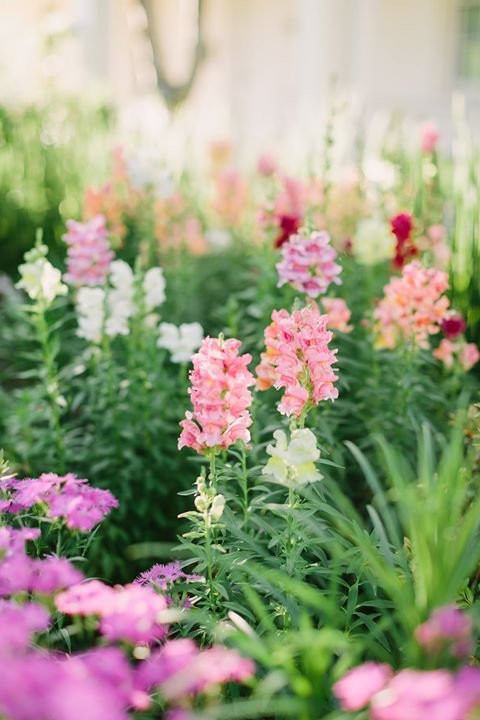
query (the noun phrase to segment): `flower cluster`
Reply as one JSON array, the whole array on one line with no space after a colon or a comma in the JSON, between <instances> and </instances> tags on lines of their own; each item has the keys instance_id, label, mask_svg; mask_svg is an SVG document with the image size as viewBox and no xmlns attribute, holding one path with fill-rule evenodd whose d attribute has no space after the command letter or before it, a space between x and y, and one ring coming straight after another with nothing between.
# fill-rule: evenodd
<instances>
[{"instance_id":1,"label":"flower cluster","mask_svg":"<svg viewBox=\"0 0 480 720\"><path fill-rule=\"evenodd\" d=\"M194 503L197 511L203 518L206 527L212 527L219 522L225 507L225 497L221 494L217 494L213 485L207 486L204 477L199 476L196 481L196 493Z\"/></svg>"},{"instance_id":2,"label":"flower cluster","mask_svg":"<svg viewBox=\"0 0 480 720\"><path fill-rule=\"evenodd\" d=\"M418 643L429 655L437 655L446 649L455 657L461 659L467 658L472 650L472 634L473 626L471 617L454 605L448 605L435 610L428 620L416 629L415 636Z\"/></svg>"},{"instance_id":3,"label":"flower cluster","mask_svg":"<svg viewBox=\"0 0 480 720\"><path fill-rule=\"evenodd\" d=\"M477 346L473 343L466 343L462 341L452 341L447 338L443 338L437 348L433 350L432 355L443 363L448 368L453 367L457 361L459 365L465 372L471 369L480 359L480 352Z\"/></svg>"},{"instance_id":4,"label":"flower cluster","mask_svg":"<svg viewBox=\"0 0 480 720\"><path fill-rule=\"evenodd\" d=\"M285 432L281 430L274 431L275 445L269 444L266 451L270 456L267 465L263 468L262 473L279 484L289 487L296 487L321 480L322 476L315 467L315 462L320 458L320 453L317 447L315 435L308 429L297 429L292 432L289 442Z\"/></svg>"},{"instance_id":5,"label":"flower cluster","mask_svg":"<svg viewBox=\"0 0 480 720\"><path fill-rule=\"evenodd\" d=\"M83 223L73 220L67 220L68 232L62 236L68 246L67 255L67 272L64 279L69 283L76 286L90 286L103 285L106 279L114 255L110 248L107 237L106 218L102 215L98 215Z\"/></svg>"},{"instance_id":6,"label":"flower cluster","mask_svg":"<svg viewBox=\"0 0 480 720\"><path fill-rule=\"evenodd\" d=\"M47 246L37 242L34 248L26 252L24 256L25 262L19 266L20 279L16 286L17 288L25 290L30 299L40 304L47 309L56 297L67 293L67 287L61 281L61 273L46 259L48 251Z\"/></svg>"},{"instance_id":7,"label":"flower cluster","mask_svg":"<svg viewBox=\"0 0 480 720\"><path fill-rule=\"evenodd\" d=\"M332 367L335 362L336 351L328 348L333 334L327 330L328 316L321 314L315 302L302 309L294 310L290 315L286 310L272 311L272 322L265 330L265 340L266 350L261 356L261 361L256 370L258 389L265 390L272 386L278 389L285 388L285 393L278 407L280 413L297 417L321 400L334 399L339 395L333 383L338 379Z\"/></svg>"},{"instance_id":8,"label":"flower cluster","mask_svg":"<svg viewBox=\"0 0 480 720\"><path fill-rule=\"evenodd\" d=\"M401 277L393 277L384 289L384 297L379 303L374 312L376 341L378 347L392 349L405 340L419 347L428 347L428 337L439 332L441 323L449 307L449 299L443 294L448 287L447 274L434 268L424 268L418 261L414 261L403 268Z\"/></svg>"},{"instance_id":9,"label":"flower cluster","mask_svg":"<svg viewBox=\"0 0 480 720\"><path fill-rule=\"evenodd\" d=\"M57 609L68 615L95 616L100 619L99 630L109 641L122 640L133 644L142 643L150 643L164 638L167 632L167 628L165 612L168 607L167 599L152 588L133 583L126 586L111 587L97 580L91 580L71 587L56 597L55 601Z\"/></svg>"},{"instance_id":10,"label":"flower cluster","mask_svg":"<svg viewBox=\"0 0 480 720\"><path fill-rule=\"evenodd\" d=\"M411 215L407 213L400 213L390 219L392 233L396 240L395 254L393 259L393 263L396 268L401 268L414 256L418 254L418 249L412 237L413 227L413 219Z\"/></svg>"},{"instance_id":11,"label":"flower cluster","mask_svg":"<svg viewBox=\"0 0 480 720\"><path fill-rule=\"evenodd\" d=\"M276 265L279 276L278 286L288 283L298 290L314 298L325 293L331 283L340 284L339 275L342 269L335 261L337 253L330 243L330 238L327 232L312 232L309 236L299 234L291 235L287 242L281 246L282 260Z\"/></svg>"},{"instance_id":12,"label":"flower cluster","mask_svg":"<svg viewBox=\"0 0 480 720\"><path fill-rule=\"evenodd\" d=\"M24 529L18 530L4 525L0 530L0 595L6 597L17 593L28 592L44 595L49 594L70 586L81 581L84 576L64 557L50 556L40 559L30 557L26 551L26 541L38 539L41 532L37 529Z\"/></svg>"},{"instance_id":13,"label":"flower cluster","mask_svg":"<svg viewBox=\"0 0 480 720\"><path fill-rule=\"evenodd\" d=\"M147 690L157 686L165 698L171 702L177 702L187 696L206 692L214 687L227 682L245 682L253 675L255 667L252 661L241 656L235 651L219 645L201 651L191 639L178 639L167 642L162 648L154 651L149 659L144 662L140 668L138 679L139 687Z\"/></svg>"},{"instance_id":14,"label":"flower cluster","mask_svg":"<svg viewBox=\"0 0 480 720\"><path fill-rule=\"evenodd\" d=\"M353 328L349 323L351 316L351 312L348 308L346 302L340 298L322 298L322 304L328 316L327 325L329 329L345 333L351 332Z\"/></svg>"},{"instance_id":15,"label":"flower cluster","mask_svg":"<svg viewBox=\"0 0 480 720\"><path fill-rule=\"evenodd\" d=\"M118 503L110 491L89 486L87 480L78 478L70 473L64 476L60 476L54 473L44 473L38 478L31 478L20 480L10 478L0 482L0 489L6 493L6 498L0 501L0 510L11 513L20 513L37 506L46 508L46 517L63 519L70 529L88 532L104 518Z\"/></svg>"},{"instance_id":16,"label":"flower cluster","mask_svg":"<svg viewBox=\"0 0 480 720\"><path fill-rule=\"evenodd\" d=\"M139 312L149 313L165 301L165 280L162 268L158 267L150 268L143 277L141 288L141 293L136 294L136 285L134 273L129 265L121 260L111 262L108 283L104 288L83 286L77 292L76 304L78 320L77 335L95 343L100 343L104 334L110 337L114 337L118 335L128 335L130 331L129 323L130 319Z\"/></svg>"},{"instance_id":17,"label":"flower cluster","mask_svg":"<svg viewBox=\"0 0 480 720\"><path fill-rule=\"evenodd\" d=\"M168 564L155 564L149 570L142 573L136 578L135 583L141 585L151 585L165 591L175 584L175 582L179 580L187 582L202 580L202 576L185 573L181 566L180 562L176 561Z\"/></svg>"},{"instance_id":18,"label":"flower cluster","mask_svg":"<svg viewBox=\"0 0 480 720\"><path fill-rule=\"evenodd\" d=\"M472 711L480 709L480 668L466 667L455 673L444 670L423 671L406 669L394 674L389 665L379 665L375 663L367 663L352 670L334 685L333 691L344 710L354 712L368 706L371 720L421 720L431 717L446 720L465 720Z\"/></svg>"},{"instance_id":19,"label":"flower cluster","mask_svg":"<svg viewBox=\"0 0 480 720\"><path fill-rule=\"evenodd\" d=\"M241 343L238 339L208 338L203 339L199 352L193 356L193 369L190 373L191 388L189 390L194 412L187 411L185 420L180 423L182 430L179 440L179 449L186 446L193 448L200 453L227 448L238 440L248 443L250 439L249 427L252 421L248 409L251 403L252 395L248 388L254 384L254 379L247 367L252 358L249 354L239 355Z\"/></svg>"},{"instance_id":20,"label":"flower cluster","mask_svg":"<svg viewBox=\"0 0 480 720\"><path fill-rule=\"evenodd\" d=\"M395 253L395 241L391 233L389 233L385 222L378 218L372 217L370 218L364 218L359 221L352 239L352 251L357 261L364 265L373 265L393 258Z\"/></svg>"},{"instance_id":21,"label":"flower cluster","mask_svg":"<svg viewBox=\"0 0 480 720\"><path fill-rule=\"evenodd\" d=\"M203 331L202 326L198 323L185 323L178 326L167 322L161 322L159 328L159 337L157 342L157 346L168 350L171 355L171 361L174 363L182 363L190 361L195 350L201 345L203 337Z\"/></svg>"}]
</instances>

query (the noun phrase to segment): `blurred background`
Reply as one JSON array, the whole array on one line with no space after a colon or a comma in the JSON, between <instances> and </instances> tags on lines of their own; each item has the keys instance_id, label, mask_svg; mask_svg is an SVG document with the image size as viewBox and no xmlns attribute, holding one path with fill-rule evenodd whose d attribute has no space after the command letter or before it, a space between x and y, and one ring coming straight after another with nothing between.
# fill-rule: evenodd
<instances>
[{"instance_id":1,"label":"blurred background","mask_svg":"<svg viewBox=\"0 0 480 720\"><path fill-rule=\"evenodd\" d=\"M0 11L0 267L12 274L39 225L49 245L60 237L65 218L81 216L84 187L105 183L113 150L119 146L141 157L157 157L171 170L205 164L213 145L229 144L236 167L251 167L261 151L280 156L284 167L295 171L321 154L327 133L335 135L330 161L332 175L343 173L360 151L372 156L371 150L382 143L392 118L404 127L403 146L418 144L418 124L433 118L440 132L440 147L451 147L459 121L473 135L480 133L480 0L21 0L1 0ZM374 174L379 170L375 163L369 167Z\"/></svg>"}]
</instances>

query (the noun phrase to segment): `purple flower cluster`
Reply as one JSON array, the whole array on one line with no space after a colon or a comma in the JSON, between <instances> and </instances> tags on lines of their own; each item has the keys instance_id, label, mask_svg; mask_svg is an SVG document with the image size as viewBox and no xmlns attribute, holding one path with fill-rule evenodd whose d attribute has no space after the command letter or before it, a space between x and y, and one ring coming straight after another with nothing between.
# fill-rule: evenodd
<instances>
[{"instance_id":1,"label":"purple flower cluster","mask_svg":"<svg viewBox=\"0 0 480 720\"><path fill-rule=\"evenodd\" d=\"M178 580L182 580L189 582L203 580L202 576L198 575L185 573L182 568L180 562L176 561L166 564L155 564L148 570L142 573L135 579L135 583L143 586L148 585L154 586L164 591L170 588Z\"/></svg>"},{"instance_id":2,"label":"purple flower cluster","mask_svg":"<svg viewBox=\"0 0 480 720\"><path fill-rule=\"evenodd\" d=\"M6 526L0 528L0 596L7 596L22 592L28 592L40 594L49 594L68 587L81 581L83 576L66 558L54 556L48 556L42 559L33 558L27 555L25 546L27 541L37 539L40 533L38 529L16 529Z\"/></svg>"},{"instance_id":3,"label":"purple flower cluster","mask_svg":"<svg viewBox=\"0 0 480 720\"><path fill-rule=\"evenodd\" d=\"M70 529L88 532L96 525L114 508L118 506L118 501L109 491L88 486L88 480L77 478L72 472L62 476L53 473L44 473L38 478L29 478L21 480L9 478L0 482L0 490L4 492L6 497L0 500L0 511L12 513L19 513L37 506L46 508L46 515L51 518L62 518Z\"/></svg>"}]
</instances>

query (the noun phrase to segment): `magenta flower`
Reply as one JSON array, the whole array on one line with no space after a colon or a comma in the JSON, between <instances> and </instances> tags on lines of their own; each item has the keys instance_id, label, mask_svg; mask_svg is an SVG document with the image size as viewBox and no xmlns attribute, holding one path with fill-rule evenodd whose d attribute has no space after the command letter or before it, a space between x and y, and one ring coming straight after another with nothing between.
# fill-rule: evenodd
<instances>
[{"instance_id":1,"label":"magenta flower","mask_svg":"<svg viewBox=\"0 0 480 720\"><path fill-rule=\"evenodd\" d=\"M434 611L429 619L415 630L416 640L428 654L435 655L447 649L457 658L467 658L472 650L472 638L473 624L470 616L454 605L448 605Z\"/></svg>"},{"instance_id":2,"label":"magenta flower","mask_svg":"<svg viewBox=\"0 0 480 720\"><path fill-rule=\"evenodd\" d=\"M45 505L47 509L47 516L51 518L62 518L70 529L88 532L106 516L112 508L118 507L118 502L109 491L90 487L87 480L77 478L72 472L62 476L51 473L44 473L38 478L30 478L22 480L10 480L7 485L0 486L8 494L8 502L3 508L5 512L16 513L28 510L35 506Z\"/></svg>"},{"instance_id":3,"label":"magenta flower","mask_svg":"<svg viewBox=\"0 0 480 720\"><path fill-rule=\"evenodd\" d=\"M48 627L49 623L49 614L43 606L31 602L21 605L13 601L0 600L0 656L9 653L17 653L26 650L30 644L33 633L45 631Z\"/></svg>"},{"instance_id":4,"label":"magenta flower","mask_svg":"<svg viewBox=\"0 0 480 720\"><path fill-rule=\"evenodd\" d=\"M282 260L276 265L279 276L278 287L288 283L296 289L314 298L325 293L331 283L340 284L339 275L342 269L335 261L337 253L330 243L330 238L327 232L313 232L309 236L294 234L281 246Z\"/></svg>"},{"instance_id":5,"label":"magenta flower","mask_svg":"<svg viewBox=\"0 0 480 720\"><path fill-rule=\"evenodd\" d=\"M166 590L178 580L193 581L202 579L200 575L188 574L183 571L179 561L166 564L154 564L149 570L142 573L135 579L135 583L141 585L151 585L156 586L162 590Z\"/></svg>"},{"instance_id":6,"label":"magenta flower","mask_svg":"<svg viewBox=\"0 0 480 720\"><path fill-rule=\"evenodd\" d=\"M336 351L328 349L333 334L327 330L328 315L321 315L317 305L313 301L310 305L300 310L294 310L290 315L286 310L272 311L272 323L264 330L266 350L261 356L261 363L256 367L258 389L265 390L272 386L278 389L285 389L284 395L278 406L279 412L288 416L299 417L307 405L313 406L322 400L335 399L339 394L333 383L338 379L332 367L336 360Z\"/></svg>"},{"instance_id":7,"label":"magenta flower","mask_svg":"<svg viewBox=\"0 0 480 720\"><path fill-rule=\"evenodd\" d=\"M239 355L240 341L236 339L223 340L207 337L203 341L199 351L192 357L193 369L190 373L191 388L189 392L193 407L193 412L186 412L186 419L179 423L182 429L178 444L179 449L186 446L194 449L200 453L227 448L238 440L248 443L250 439L249 427L252 421L248 408L252 400L252 395L248 389L255 381L247 366L251 360L251 354Z\"/></svg>"},{"instance_id":8,"label":"magenta flower","mask_svg":"<svg viewBox=\"0 0 480 720\"><path fill-rule=\"evenodd\" d=\"M407 669L399 672L388 684L385 688L372 698L371 705L371 720L426 720L430 718L437 720L465 720L466 707L460 694L455 687L455 676L446 670L424 671L411 670Z\"/></svg>"},{"instance_id":9,"label":"magenta flower","mask_svg":"<svg viewBox=\"0 0 480 720\"><path fill-rule=\"evenodd\" d=\"M106 218L102 215L98 215L84 223L73 220L67 220L68 231L62 238L68 244L67 259L67 272L64 277L67 282L76 286L91 285L89 286L102 285L105 281L114 255L110 248L107 238Z\"/></svg>"},{"instance_id":10,"label":"magenta flower","mask_svg":"<svg viewBox=\"0 0 480 720\"><path fill-rule=\"evenodd\" d=\"M357 711L368 705L374 695L384 688L393 675L391 667L385 664L380 664L372 662L368 662L354 668L333 685L333 692L335 696L339 701L342 708L347 711Z\"/></svg>"},{"instance_id":11,"label":"magenta flower","mask_svg":"<svg viewBox=\"0 0 480 720\"><path fill-rule=\"evenodd\" d=\"M214 646L205 650L200 650L190 639L179 639L167 642L161 649L154 651L149 659L140 667L138 676L139 686L147 690L153 687L158 687L165 698L170 701L176 701L187 696L204 692L216 685L220 685L229 682L244 682L254 674L255 666L251 660L241 656L235 651L222 646Z\"/></svg>"}]
</instances>

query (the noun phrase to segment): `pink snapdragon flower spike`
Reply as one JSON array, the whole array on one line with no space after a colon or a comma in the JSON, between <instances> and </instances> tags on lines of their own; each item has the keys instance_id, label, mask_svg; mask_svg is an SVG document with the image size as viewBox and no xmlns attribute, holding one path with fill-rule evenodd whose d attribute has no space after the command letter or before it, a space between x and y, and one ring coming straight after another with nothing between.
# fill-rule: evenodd
<instances>
[{"instance_id":1,"label":"pink snapdragon flower spike","mask_svg":"<svg viewBox=\"0 0 480 720\"><path fill-rule=\"evenodd\" d=\"M266 351L262 353L260 363L256 369L258 390L266 390L272 386L285 391L278 407L279 413L297 418L304 412L324 400L335 400L338 396L338 391L334 384L338 378L332 367L336 360L336 350L328 349L333 334L327 329L328 315L321 315L317 305L312 301L307 307L293 311L290 315L287 310L273 311L272 322L264 331Z\"/></svg>"},{"instance_id":2,"label":"pink snapdragon flower spike","mask_svg":"<svg viewBox=\"0 0 480 720\"><path fill-rule=\"evenodd\" d=\"M434 611L429 619L415 630L415 637L420 646L430 655L435 655L447 650L455 657L462 659L466 658L471 654L473 641L472 637L473 625L471 617L454 605L448 605Z\"/></svg>"},{"instance_id":3,"label":"pink snapdragon flower spike","mask_svg":"<svg viewBox=\"0 0 480 720\"><path fill-rule=\"evenodd\" d=\"M348 308L346 302L340 298L322 298L322 304L328 316L327 325L329 329L345 333L349 333L353 330L353 326L349 324L351 316L351 312Z\"/></svg>"},{"instance_id":4,"label":"pink snapdragon flower spike","mask_svg":"<svg viewBox=\"0 0 480 720\"><path fill-rule=\"evenodd\" d=\"M447 273L433 268L423 268L419 261L413 261L403 268L401 277L393 277L384 288L384 297L379 303L374 311L376 347L391 349L404 342L408 342L420 348L428 348L429 336L438 333L449 306L449 300L444 294L448 287Z\"/></svg>"},{"instance_id":5,"label":"pink snapdragon flower spike","mask_svg":"<svg viewBox=\"0 0 480 720\"><path fill-rule=\"evenodd\" d=\"M448 368L452 368L456 363L463 371L468 372L480 359L480 352L477 346L473 343L466 343L460 339L454 342L446 338L443 338L436 349L431 353L434 357L442 362Z\"/></svg>"},{"instance_id":6,"label":"pink snapdragon flower spike","mask_svg":"<svg viewBox=\"0 0 480 720\"><path fill-rule=\"evenodd\" d=\"M107 237L106 218L102 215L98 215L83 223L73 220L67 220L68 231L62 238L68 244L67 257L67 272L64 277L67 283L77 286L87 286L104 285L114 255L110 248Z\"/></svg>"},{"instance_id":7,"label":"pink snapdragon flower spike","mask_svg":"<svg viewBox=\"0 0 480 720\"><path fill-rule=\"evenodd\" d=\"M99 630L109 641L122 640L133 644L142 643L149 643L163 639L167 632L164 614L168 607L167 599L149 587L143 587L137 584L122 586L110 587L99 581L94 580L73 586L56 597L56 608L65 614L88 616L92 615L99 617Z\"/></svg>"},{"instance_id":8,"label":"pink snapdragon flower spike","mask_svg":"<svg viewBox=\"0 0 480 720\"><path fill-rule=\"evenodd\" d=\"M0 482L0 489L7 493L7 498L2 501L2 511L16 514L26 511L36 506L45 507L47 516L51 518L62 518L70 529L85 532L92 530L112 509L118 507L118 500L107 490L89 487L87 480L78 478L72 473L61 476L54 473L44 473L38 478L29 478L21 480L10 479L7 484Z\"/></svg>"},{"instance_id":9,"label":"pink snapdragon flower spike","mask_svg":"<svg viewBox=\"0 0 480 720\"><path fill-rule=\"evenodd\" d=\"M330 237L326 231L312 233L308 236L300 234L291 235L281 248L282 259L276 266L279 276L278 287L287 283L296 289L314 298L326 292L331 283L341 284L339 277L342 267L335 262L337 255L336 250L330 245Z\"/></svg>"},{"instance_id":10,"label":"pink snapdragon flower spike","mask_svg":"<svg viewBox=\"0 0 480 720\"><path fill-rule=\"evenodd\" d=\"M252 357L248 354L240 355L239 351L241 344L239 340L207 337L203 341L198 352L192 357L193 369L190 373L191 386L189 392L194 411L187 411L185 420L180 423L182 430L178 444L179 450L185 446L195 449L198 453L215 452L228 448L238 440L248 443L250 439L249 427L252 421L249 411L252 395L248 388L256 383L248 367Z\"/></svg>"},{"instance_id":11,"label":"pink snapdragon flower spike","mask_svg":"<svg viewBox=\"0 0 480 720\"><path fill-rule=\"evenodd\" d=\"M421 135L421 149L424 154L432 154L436 149L440 135L437 127L431 122L427 122L422 126Z\"/></svg>"},{"instance_id":12,"label":"pink snapdragon flower spike","mask_svg":"<svg viewBox=\"0 0 480 720\"><path fill-rule=\"evenodd\" d=\"M367 706L375 694L382 690L393 676L393 671L389 665L371 662L367 662L351 670L333 685L333 693L340 703L342 709L348 711L357 711Z\"/></svg>"},{"instance_id":13,"label":"pink snapdragon flower spike","mask_svg":"<svg viewBox=\"0 0 480 720\"><path fill-rule=\"evenodd\" d=\"M480 352L477 346L473 343L465 343L461 348L459 354L459 359L461 367L466 371L470 370L480 359Z\"/></svg>"}]
</instances>

